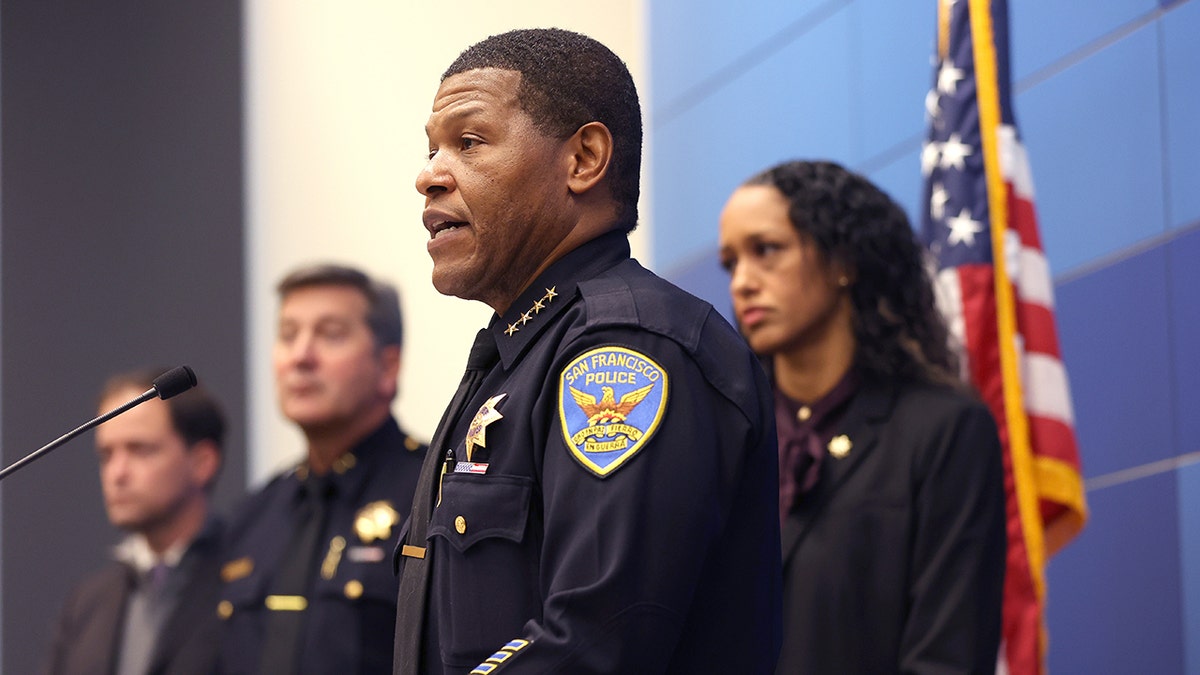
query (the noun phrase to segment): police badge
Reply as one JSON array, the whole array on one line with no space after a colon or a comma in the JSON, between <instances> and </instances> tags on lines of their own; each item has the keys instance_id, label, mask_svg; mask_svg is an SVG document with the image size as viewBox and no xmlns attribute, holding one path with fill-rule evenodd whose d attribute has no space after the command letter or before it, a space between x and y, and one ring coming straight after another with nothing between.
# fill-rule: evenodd
<instances>
[{"instance_id":1,"label":"police badge","mask_svg":"<svg viewBox=\"0 0 1200 675\"><path fill-rule=\"evenodd\" d=\"M398 513L387 500L378 500L370 503L362 507L356 514L354 524L354 530L364 544L370 544L376 540L385 542L390 539L392 527L400 522Z\"/></svg>"},{"instance_id":2,"label":"police badge","mask_svg":"<svg viewBox=\"0 0 1200 675\"><path fill-rule=\"evenodd\" d=\"M598 477L606 477L626 462L646 444L658 427L664 413L668 397L668 375L660 366L644 354L623 347L607 346L590 350L570 362L560 374L559 393L559 415L565 441L573 457Z\"/></svg>"}]
</instances>

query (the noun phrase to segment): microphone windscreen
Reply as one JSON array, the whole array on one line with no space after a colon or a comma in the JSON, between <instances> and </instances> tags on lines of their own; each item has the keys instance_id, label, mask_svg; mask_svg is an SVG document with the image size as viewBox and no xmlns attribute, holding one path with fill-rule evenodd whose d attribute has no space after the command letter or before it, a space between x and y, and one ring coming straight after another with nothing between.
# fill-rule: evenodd
<instances>
[{"instance_id":1,"label":"microphone windscreen","mask_svg":"<svg viewBox=\"0 0 1200 675\"><path fill-rule=\"evenodd\" d=\"M197 385L197 379L193 370L187 366L178 366L162 374L153 381L152 385L161 399L168 399Z\"/></svg>"}]
</instances>

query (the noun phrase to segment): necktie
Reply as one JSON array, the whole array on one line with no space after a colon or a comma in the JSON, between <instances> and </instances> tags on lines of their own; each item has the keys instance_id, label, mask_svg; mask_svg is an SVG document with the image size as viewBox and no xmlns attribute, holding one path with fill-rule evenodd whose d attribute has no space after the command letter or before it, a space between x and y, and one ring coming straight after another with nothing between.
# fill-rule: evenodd
<instances>
[{"instance_id":1,"label":"necktie","mask_svg":"<svg viewBox=\"0 0 1200 675\"><path fill-rule=\"evenodd\" d=\"M136 589L130 596L126 605L122 638L116 671L117 675L142 675L148 671L154 654L158 635L165 621L169 606L164 590L169 569L165 563L159 562L138 579Z\"/></svg>"},{"instance_id":2,"label":"necktie","mask_svg":"<svg viewBox=\"0 0 1200 675\"><path fill-rule=\"evenodd\" d=\"M466 371L452 400L441 419L423 466L415 492L407 538L400 542L405 563L399 587L393 673L397 675L414 675L418 672L427 593L429 552L427 548L426 534L442 467L449 457L448 437L467 404L478 390L486 374L498 359L498 352L493 335L486 328L480 330L471 349Z\"/></svg>"},{"instance_id":3,"label":"necktie","mask_svg":"<svg viewBox=\"0 0 1200 675\"><path fill-rule=\"evenodd\" d=\"M312 587L314 565L323 528L331 486L327 477L310 474L300 488L301 496L297 509L298 520L271 586L267 601L266 640L262 652L259 673L268 674L290 675L297 672L302 633Z\"/></svg>"}]
</instances>

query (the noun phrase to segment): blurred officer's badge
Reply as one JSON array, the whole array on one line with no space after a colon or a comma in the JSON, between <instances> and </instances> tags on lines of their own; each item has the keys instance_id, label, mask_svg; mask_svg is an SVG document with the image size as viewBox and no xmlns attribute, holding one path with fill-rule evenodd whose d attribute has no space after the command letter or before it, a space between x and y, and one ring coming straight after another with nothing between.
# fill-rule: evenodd
<instances>
[{"instance_id":1,"label":"blurred officer's badge","mask_svg":"<svg viewBox=\"0 0 1200 675\"><path fill-rule=\"evenodd\" d=\"M575 459L599 477L605 477L624 464L647 443L660 424L668 398L668 374L648 356L630 349L614 346L605 346L586 352L569 363L560 374L559 393L559 415L565 441Z\"/></svg>"},{"instance_id":2,"label":"blurred officer's badge","mask_svg":"<svg viewBox=\"0 0 1200 675\"><path fill-rule=\"evenodd\" d=\"M391 528L399 522L398 513L387 500L379 500L366 505L357 512L354 522L354 530L364 544L369 544L376 540L387 541L391 536Z\"/></svg>"}]
</instances>

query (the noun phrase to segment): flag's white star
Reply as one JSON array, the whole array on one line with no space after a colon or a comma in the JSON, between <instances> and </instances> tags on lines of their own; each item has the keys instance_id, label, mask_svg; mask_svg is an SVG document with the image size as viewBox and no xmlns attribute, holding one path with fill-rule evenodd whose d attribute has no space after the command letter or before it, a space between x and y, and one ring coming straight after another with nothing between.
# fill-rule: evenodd
<instances>
[{"instance_id":1,"label":"flag's white star","mask_svg":"<svg viewBox=\"0 0 1200 675\"><path fill-rule=\"evenodd\" d=\"M924 143L921 154L921 167L923 176L929 176L934 168L938 163L940 155L940 144L934 141Z\"/></svg>"},{"instance_id":2,"label":"flag's white star","mask_svg":"<svg viewBox=\"0 0 1200 675\"><path fill-rule=\"evenodd\" d=\"M961 170L965 169L965 157L969 156L973 154L973 149L968 145L963 143L959 134L950 134L949 140L942 144L940 166L943 168L949 168L953 167Z\"/></svg>"},{"instance_id":3,"label":"flag's white star","mask_svg":"<svg viewBox=\"0 0 1200 675\"><path fill-rule=\"evenodd\" d=\"M939 182L934 184L931 192L930 203L930 214L934 220L942 220L945 216L945 207L949 199L949 195L943 184Z\"/></svg>"},{"instance_id":4,"label":"flag's white star","mask_svg":"<svg viewBox=\"0 0 1200 675\"><path fill-rule=\"evenodd\" d=\"M941 114L940 103L940 95L934 88L927 92L925 99L925 109L927 114L931 120L935 120L939 119Z\"/></svg>"},{"instance_id":5,"label":"flag's white star","mask_svg":"<svg viewBox=\"0 0 1200 675\"><path fill-rule=\"evenodd\" d=\"M957 82L964 78L964 70L954 67L952 63L947 61L942 63L938 73L937 84L937 90L942 93L949 94L956 94Z\"/></svg>"},{"instance_id":6,"label":"flag's white star","mask_svg":"<svg viewBox=\"0 0 1200 675\"><path fill-rule=\"evenodd\" d=\"M969 210L965 208L960 211L959 215L947 219L947 225L951 231L946 241L950 245L965 244L969 246L975 246L975 235L981 233L984 229L983 224L972 219Z\"/></svg>"}]
</instances>

